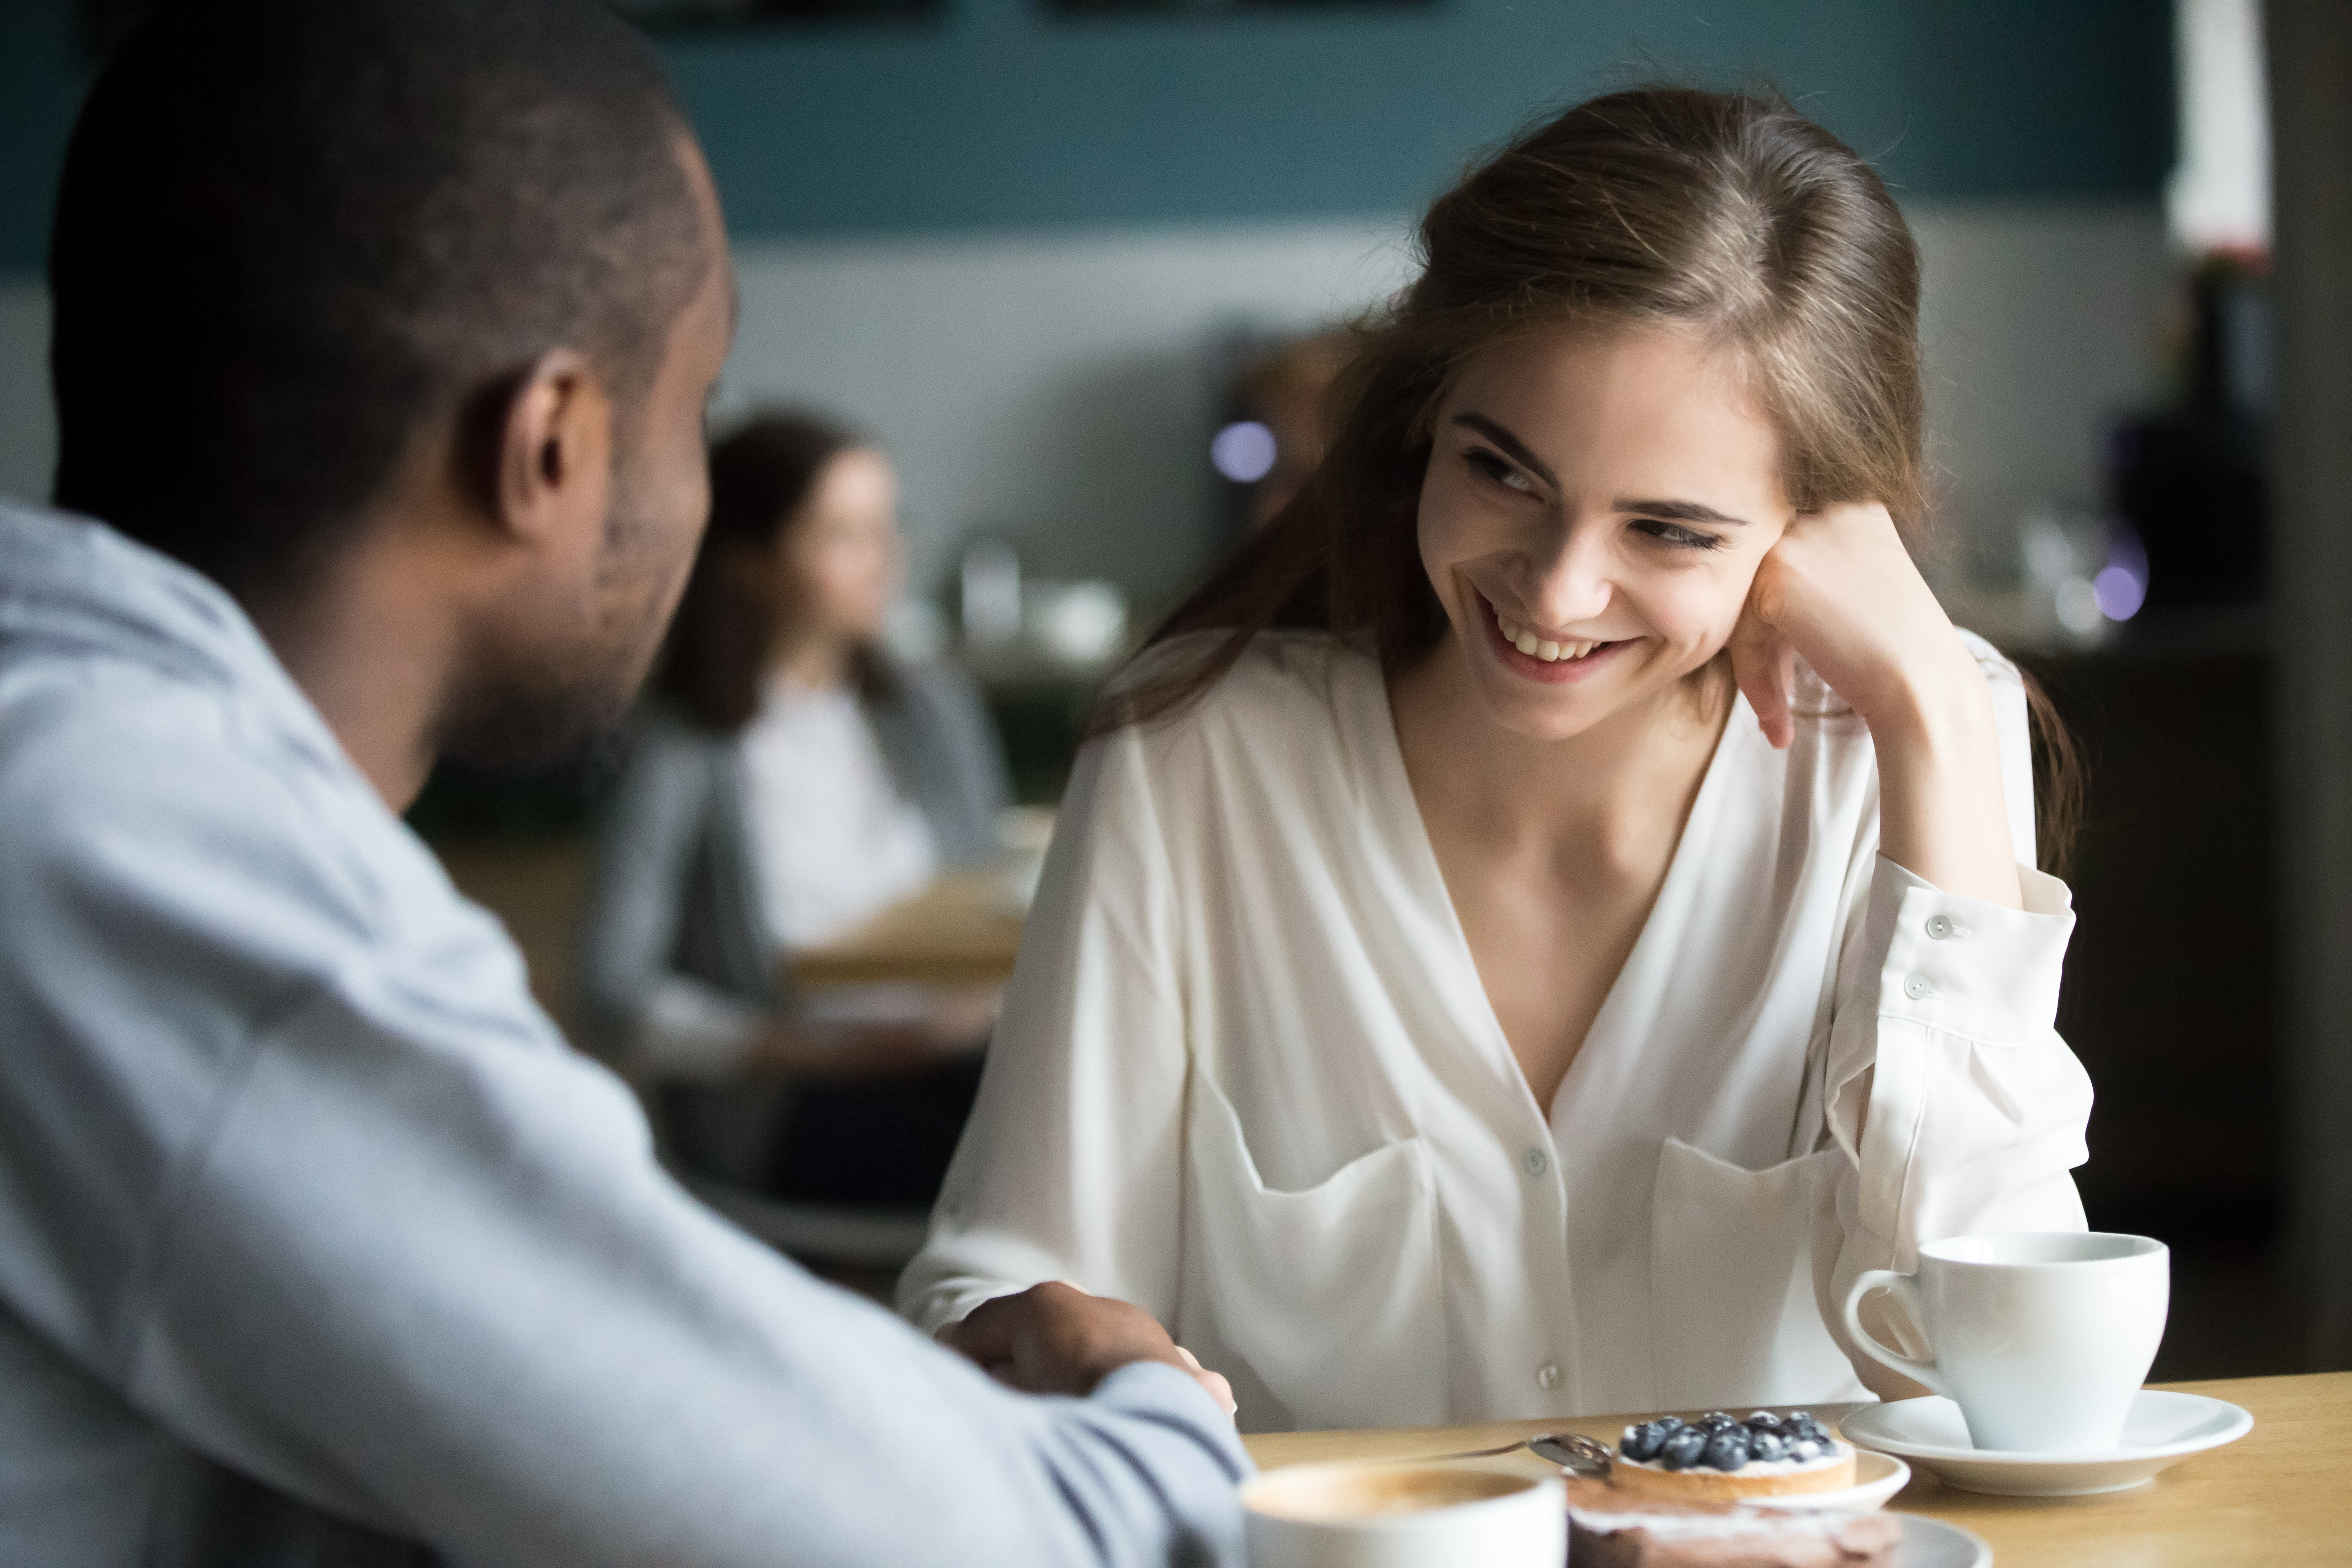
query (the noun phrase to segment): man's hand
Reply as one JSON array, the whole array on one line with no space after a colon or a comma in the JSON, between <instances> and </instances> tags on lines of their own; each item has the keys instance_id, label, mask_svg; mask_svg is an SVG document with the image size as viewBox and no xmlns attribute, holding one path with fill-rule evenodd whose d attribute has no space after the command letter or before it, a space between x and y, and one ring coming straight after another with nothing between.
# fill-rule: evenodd
<instances>
[{"instance_id":1,"label":"man's hand","mask_svg":"<svg viewBox=\"0 0 2352 1568\"><path fill-rule=\"evenodd\" d=\"M1151 1316L1130 1303L1090 1295L1066 1283L1054 1281L982 1303L964 1321L941 1327L937 1341L974 1361L1002 1384L1028 1393L1086 1394L1108 1373L1137 1361L1158 1361L1187 1372L1231 1415L1236 1407L1228 1381L1177 1345Z\"/></svg>"}]
</instances>

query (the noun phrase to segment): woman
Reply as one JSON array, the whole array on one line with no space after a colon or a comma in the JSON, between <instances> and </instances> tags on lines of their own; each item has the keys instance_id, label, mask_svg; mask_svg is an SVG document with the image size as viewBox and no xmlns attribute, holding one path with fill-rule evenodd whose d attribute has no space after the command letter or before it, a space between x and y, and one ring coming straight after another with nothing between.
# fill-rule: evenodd
<instances>
[{"instance_id":1,"label":"woman","mask_svg":"<svg viewBox=\"0 0 2352 1568\"><path fill-rule=\"evenodd\" d=\"M877 642L901 576L894 477L886 458L841 430L804 416L774 413L752 420L712 450L712 517L606 824L582 963L587 1012L614 1056L641 1076L678 1080L748 1072L830 1080L894 1078L889 1088L803 1091L763 1185L789 1196L928 1203L969 1103L971 1068L939 1068L941 1057L977 1043L993 999L903 994L863 996L827 1014L793 1006L779 984L780 962L793 949L821 944L929 882L940 868L989 856L1007 786L994 736L969 683L948 668L897 666Z\"/></svg>"},{"instance_id":2,"label":"woman","mask_svg":"<svg viewBox=\"0 0 2352 1568\"><path fill-rule=\"evenodd\" d=\"M985 1297L1049 1277L1140 1304L1234 1385L1245 1427L1388 1425L1855 1397L1893 1385L1833 1339L1822 1310L1863 1268L1906 1265L1921 1239L1971 1229L2082 1227L2069 1169L2083 1160L2088 1082L2050 1026L2071 919L2067 889L2034 866L2027 696L2011 666L1945 620L1898 536L1923 510L1915 248L1881 183L1847 148L1782 104L1674 89L1600 98L1521 137L1437 203L1423 225L1423 276L1360 340L1329 456L1299 501L1176 614L1132 673L1072 787L975 1114L899 1300L926 1327L955 1320Z\"/></svg>"}]
</instances>

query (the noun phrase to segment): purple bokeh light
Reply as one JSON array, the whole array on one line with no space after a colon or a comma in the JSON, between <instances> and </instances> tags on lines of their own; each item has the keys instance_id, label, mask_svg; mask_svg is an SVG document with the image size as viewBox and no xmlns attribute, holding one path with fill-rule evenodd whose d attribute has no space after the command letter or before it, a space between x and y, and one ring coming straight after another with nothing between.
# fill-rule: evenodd
<instances>
[{"instance_id":1,"label":"purple bokeh light","mask_svg":"<svg viewBox=\"0 0 2352 1568\"><path fill-rule=\"evenodd\" d=\"M1240 484L1255 483L1273 469L1276 456L1276 440L1269 426L1253 419L1231 423L1217 431L1209 447L1212 465L1225 479Z\"/></svg>"},{"instance_id":2,"label":"purple bokeh light","mask_svg":"<svg viewBox=\"0 0 2352 1568\"><path fill-rule=\"evenodd\" d=\"M2111 621L2129 620L2141 608L2146 597L2146 584L2127 569L2119 565L2108 565L2094 576L2092 586L2100 611Z\"/></svg>"},{"instance_id":3,"label":"purple bokeh light","mask_svg":"<svg viewBox=\"0 0 2352 1568\"><path fill-rule=\"evenodd\" d=\"M2111 524L2106 564L2093 577L2093 589L2099 609L2108 619L2120 622L2132 618L2144 605L2149 584L2148 562L2145 547L2129 525L2118 520Z\"/></svg>"}]
</instances>

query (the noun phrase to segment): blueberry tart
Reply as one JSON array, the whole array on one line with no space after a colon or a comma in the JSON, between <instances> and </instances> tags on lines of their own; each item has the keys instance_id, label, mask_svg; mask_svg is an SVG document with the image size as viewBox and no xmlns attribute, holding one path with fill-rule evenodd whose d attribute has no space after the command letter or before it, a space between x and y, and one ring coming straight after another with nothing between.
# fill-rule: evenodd
<instances>
[{"instance_id":1,"label":"blueberry tart","mask_svg":"<svg viewBox=\"0 0 2352 1568\"><path fill-rule=\"evenodd\" d=\"M1693 1420L1669 1415L1628 1426L1612 1457L1611 1482L1626 1493L1686 1501L1732 1501L1739 1499L1843 1489L1856 1484L1856 1454L1806 1411L1776 1414L1760 1410L1742 1420L1717 1411Z\"/></svg>"}]
</instances>

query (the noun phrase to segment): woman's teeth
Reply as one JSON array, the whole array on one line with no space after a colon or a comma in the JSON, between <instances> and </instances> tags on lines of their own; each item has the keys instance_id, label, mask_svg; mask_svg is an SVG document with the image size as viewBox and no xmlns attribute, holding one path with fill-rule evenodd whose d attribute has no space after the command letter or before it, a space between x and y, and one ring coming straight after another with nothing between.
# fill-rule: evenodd
<instances>
[{"instance_id":1,"label":"woman's teeth","mask_svg":"<svg viewBox=\"0 0 2352 1568\"><path fill-rule=\"evenodd\" d=\"M1521 653L1545 662L1580 659L1605 644L1599 640L1562 642L1538 638L1534 633L1497 615L1497 623L1506 640L1513 644Z\"/></svg>"}]
</instances>

